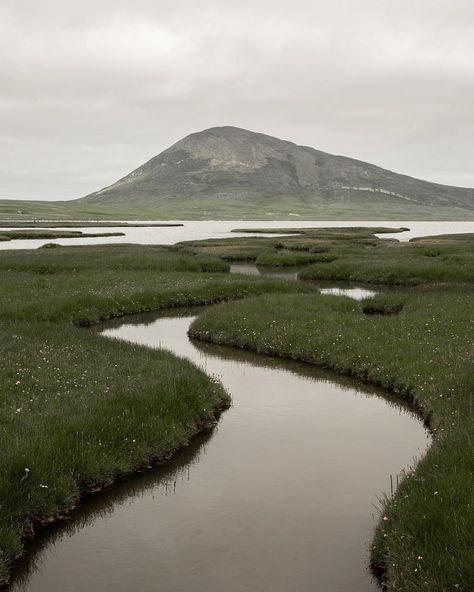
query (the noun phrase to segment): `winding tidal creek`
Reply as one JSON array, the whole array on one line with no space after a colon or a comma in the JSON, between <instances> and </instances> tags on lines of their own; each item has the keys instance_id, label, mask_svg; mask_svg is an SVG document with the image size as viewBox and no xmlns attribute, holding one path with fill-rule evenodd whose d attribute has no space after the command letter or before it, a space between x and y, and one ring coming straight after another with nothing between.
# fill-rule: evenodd
<instances>
[{"instance_id":1,"label":"winding tidal creek","mask_svg":"<svg viewBox=\"0 0 474 592\"><path fill-rule=\"evenodd\" d=\"M215 430L200 435L167 465L148 470L109 491L86 500L70 521L39 534L18 572L12 588L16 592L158 592L294 592L370 592L378 589L367 569L368 550L378 514L379 498L396 486L397 475L424 453L430 439L421 422L410 410L383 392L297 362L287 362L232 349L191 341L186 334L196 311L176 310L152 316L133 317L107 326L102 334L109 338L123 339L149 347L162 347L190 360L221 381L233 398L233 406L223 414Z\"/></svg>"}]
</instances>

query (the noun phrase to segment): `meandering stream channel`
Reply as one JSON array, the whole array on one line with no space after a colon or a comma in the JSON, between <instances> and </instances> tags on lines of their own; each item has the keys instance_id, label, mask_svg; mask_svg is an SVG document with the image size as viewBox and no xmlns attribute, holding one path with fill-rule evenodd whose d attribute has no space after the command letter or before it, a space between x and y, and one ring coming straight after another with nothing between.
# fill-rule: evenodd
<instances>
[{"instance_id":1,"label":"meandering stream channel","mask_svg":"<svg viewBox=\"0 0 474 592\"><path fill-rule=\"evenodd\" d=\"M15 592L90 591L139 592L211 592L272 591L368 592L378 589L367 570L368 549L377 515L378 499L385 491L388 495L398 473L424 452L430 440L420 420L407 408L383 392L308 366L189 340L186 332L197 312L190 310L176 310L114 322L102 330L105 337L123 339L150 347L162 347L199 365L209 374L218 377L233 398L233 407L223 414L216 429L198 437L168 465L149 470L103 494L87 499L71 520L39 535L18 571L12 587Z\"/></svg>"}]
</instances>

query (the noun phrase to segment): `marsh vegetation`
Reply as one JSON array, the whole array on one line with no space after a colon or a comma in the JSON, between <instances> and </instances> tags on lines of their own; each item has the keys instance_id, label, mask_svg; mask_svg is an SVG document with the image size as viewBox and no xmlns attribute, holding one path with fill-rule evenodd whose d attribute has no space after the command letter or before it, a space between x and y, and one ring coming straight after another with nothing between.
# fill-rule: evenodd
<instances>
[{"instance_id":1,"label":"marsh vegetation","mask_svg":"<svg viewBox=\"0 0 474 592\"><path fill-rule=\"evenodd\" d=\"M2 580L6 580L13 560L21 553L24 538L38 525L68 512L86 491L101 488L139 467L167 456L195 433L203 421L229 400L222 388L193 365L166 353L128 344L110 342L77 328L114 317L162 308L206 304L235 299L241 302L213 307L194 322L191 331L198 338L322 366L388 388L416 405L433 434L433 446L414 472L407 474L393 498L387 498L372 550L372 564L391 590L420 591L469 590L474 579L473 534L473 404L474 235L433 237L404 243L374 236L374 229L309 230L287 237L260 237L188 242L168 248L122 245L5 252L0 261L2 391L1 406L4 453L0 467L0 560ZM396 292L386 291L359 303L346 297L319 294L315 280L341 280L400 286ZM228 274L229 261L258 262L270 265L301 266L300 282Z\"/></svg>"},{"instance_id":2,"label":"marsh vegetation","mask_svg":"<svg viewBox=\"0 0 474 592\"><path fill-rule=\"evenodd\" d=\"M77 238L90 238L116 236L123 236L123 233L119 232L106 232L94 233L77 231L61 230L54 230L46 228L26 228L22 229L8 230L0 230L0 242L16 240L41 239Z\"/></svg>"},{"instance_id":3,"label":"marsh vegetation","mask_svg":"<svg viewBox=\"0 0 474 592\"><path fill-rule=\"evenodd\" d=\"M472 507L474 464L473 430L474 290L474 239L473 235L445 236L415 240L405 244L357 237L340 241L317 236L318 232L310 231L290 241L297 244L305 240L305 249L311 249L310 235L337 257L334 263L314 264L299 272L302 279L351 280L407 286L404 290L386 293L355 303L349 298L318 295L269 295L249 299L230 306L222 305L205 312L191 327L191 335L196 338L306 362L354 376L362 380L388 388L416 405L433 434L434 442L428 454L412 473L407 474L395 496L387 501L372 549L372 565L391 589L408 591L461 589L469 590L474 580L473 534L474 514ZM278 240L272 247L275 252L288 247L288 238L284 247ZM203 250L212 254L213 246L205 246Z\"/></svg>"},{"instance_id":4,"label":"marsh vegetation","mask_svg":"<svg viewBox=\"0 0 474 592\"><path fill-rule=\"evenodd\" d=\"M118 488L127 498L101 510L103 495L85 501L79 514L39 538L31 565L26 557L19 566L12 588L14 592L43 592L66 588L70 592L138 589L142 592L155 592L157 577L162 590L244 590L249 588L264 592L286 592L298 586L302 590L320 589L338 591L377 592L377 585L367 570L367 541L372 537L374 524L373 508L382 491L390 491L390 474L394 482L401 468L413 465L413 457L423 455L430 438L413 410L385 391L310 365L189 339L187 332L191 321L203 311L201 307L166 310L109 321L89 330L100 331L104 338L125 340L146 346L163 348L202 367L208 375L217 376L234 402L219 420L218 429L196 439L168 465L145 471L146 490L136 492L137 478L129 479ZM374 440L384 441L384 447L373 445Z\"/></svg>"},{"instance_id":5,"label":"marsh vegetation","mask_svg":"<svg viewBox=\"0 0 474 592\"><path fill-rule=\"evenodd\" d=\"M21 553L24 539L32 534L36 527L67 514L86 492L106 487L124 474L168 456L229 400L222 388L194 366L165 352L154 351L124 343L114 344L77 326L92 325L103 319L160 308L210 303L225 299L246 297L270 290L299 291L301 287L265 279L239 277L226 274L228 264L218 259L185 255L167 248L118 245L106 247L64 247L57 249L5 252L1 259L0 324L2 459L0 466L0 579L6 582L12 561Z\"/></svg>"}]
</instances>

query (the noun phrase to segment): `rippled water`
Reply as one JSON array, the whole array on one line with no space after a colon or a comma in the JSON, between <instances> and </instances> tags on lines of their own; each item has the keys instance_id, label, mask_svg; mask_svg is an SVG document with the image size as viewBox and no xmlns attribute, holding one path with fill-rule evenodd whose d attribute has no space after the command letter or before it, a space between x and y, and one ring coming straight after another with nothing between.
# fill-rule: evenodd
<instances>
[{"instance_id":1,"label":"rippled water","mask_svg":"<svg viewBox=\"0 0 474 592\"><path fill-rule=\"evenodd\" d=\"M429 437L419 420L409 410L381 392L298 363L285 362L232 349L192 341L186 336L193 314L180 310L160 316L145 316L110 325L103 335L154 347L163 347L200 365L207 373L218 376L233 397L233 407L224 413L215 432L198 437L168 466L157 468L118 486L111 492L89 499L71 521L38 537L13 586L14 592L151 591L238 592L245 590L263 592L313 591L330 592L368 592L378 589L365 568L380 495L390 492L390 475L396 483L396 475L426 449Z\"/></svg>"}]
</instances>

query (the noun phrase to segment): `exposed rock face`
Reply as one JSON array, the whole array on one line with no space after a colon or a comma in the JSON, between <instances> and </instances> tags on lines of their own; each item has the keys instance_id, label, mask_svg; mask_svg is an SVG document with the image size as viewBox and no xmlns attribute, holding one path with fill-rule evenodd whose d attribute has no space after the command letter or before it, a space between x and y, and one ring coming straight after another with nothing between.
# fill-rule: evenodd
<instances>
[{"instance_id":1,"label":"exposed rock face","mask_svg":"<svg viewBox=\"0 0 474 592\"><path fill-rule=\"evenodd\" d=\"M256 197L268 197L275 201L284 196L298 199L309 204L316 200L344 202L397 202L402 207L454 207L474 210L474 190L439 185L397 174L373 165L346 157L331 155L309 147L301 146L269 136L233 127L217 127L187 136L116 183L82 199L90 203L132 202L136 199L159 200L163 198L211 196L240 199Z\"/></svg>"}]
</instances>

